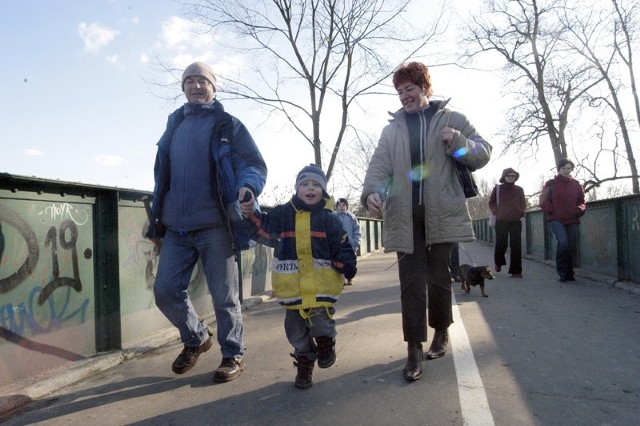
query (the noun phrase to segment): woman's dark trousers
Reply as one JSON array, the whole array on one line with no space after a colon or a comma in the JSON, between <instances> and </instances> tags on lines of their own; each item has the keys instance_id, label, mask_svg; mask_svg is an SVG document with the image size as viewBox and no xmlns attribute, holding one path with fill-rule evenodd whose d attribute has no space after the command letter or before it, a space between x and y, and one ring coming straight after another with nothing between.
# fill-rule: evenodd
<instances>
[{"instance_id":1,"label":"woman's dark trousers","mask_svg":"<svg viewBox=\"0 0 640 426\"><path fill-rule=\"evenodd\" d=\"M510 260L508 274L522 274L522 252L521 243L522 221L497 221L495 227L496 241L494 253L494 260L496 266L506 265L506 260L505 256L508 244L510 248Z\"/></svg>"},{"instance_id":2,"label":"woman's dark trousers","mask_svg":"<svg viewBox=\"0 0 640 426\"><path fill-rule=\"evenodd\" d=\"M451 278L449 270L450 252L452 247L452 243L433 244L425 248L425 232L423 220L414 220L413 226L414 242L414 254L398 253L398 262L401 293L402 317L404 340L408 342L427 342L427 300L428 302L428 325L437 330L446 330L453 321L451 298Z\"/></svg>"}]
</instances>

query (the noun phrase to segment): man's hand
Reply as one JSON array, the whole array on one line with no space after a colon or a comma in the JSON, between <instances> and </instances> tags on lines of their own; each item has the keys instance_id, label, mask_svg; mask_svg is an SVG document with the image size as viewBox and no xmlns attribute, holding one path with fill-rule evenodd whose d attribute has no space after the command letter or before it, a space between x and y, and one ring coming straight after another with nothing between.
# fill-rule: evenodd
<instances>
[{"instance_id":1,"label":"man's hand","mask_svg":"<svg viewBox=\"0 0 640 426\"><path fill-rule=\"evenodd\" d=\"M155 255L159 255L161 248L161 238L152 238L148 239L154 244L154 251L153 251Z\"/></svg>"},{"instance_id":2,"label":"man's hand","mask_svg":"<svg viewBox=\"0 0 640 426\"><path fill-rule=\"evenodd\" d=\"M243 187L239 189L238 198L240 203L240 207L243 215L247 217L251 216L255 211L255 201L254 196L252 192L249 188Z\"/></svg>"},{"instance_id":3,"label":"man's hand","mask_svg":"<svg viewBox=\"0 0 640 426\"><path fill-rule=\"evenodd\" d=\"M370 212L374 214L378 214L381 210L383 204L381 199L378 193L374 192L367 196L366 202L367 204L367 208Z\"/></svg>"}]
</instances>

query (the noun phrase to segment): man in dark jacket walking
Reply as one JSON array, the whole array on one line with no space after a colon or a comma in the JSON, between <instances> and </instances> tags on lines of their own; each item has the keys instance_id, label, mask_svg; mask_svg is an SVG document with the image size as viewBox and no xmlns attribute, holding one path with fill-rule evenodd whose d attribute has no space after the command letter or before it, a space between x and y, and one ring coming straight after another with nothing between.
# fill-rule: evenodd
<instances>
[{"instance_id":1,"label":"man in dark jacket walking","mask_svg":"<svg viewBox=\"0 0 640 426\"><path fill-rule=\"evenodd\" d=\"M265 185L267 170L264 160L249 132L241 122L224 111L221 103L215 99L216 79L210 66L198 61L186 67L182 77L182 88L188 102L170 115L165 132L159 142L154 170L155 182L151 222L147 236L158 245L162 237L162 243L154 291L156 306L179 331L184 348L171 367L176 374L182 374L194 367L200 355L213 347L207 326L199 319L189 297L188 288L195 265L200 258L216 316L217 338L222 354L222 362L214 372L213 381L226 382L237 378L245 368L242 320L236 262L240 250L248 248L248 237L242 232L240 204L253 204Z\"/></svg>"}]
</instances>

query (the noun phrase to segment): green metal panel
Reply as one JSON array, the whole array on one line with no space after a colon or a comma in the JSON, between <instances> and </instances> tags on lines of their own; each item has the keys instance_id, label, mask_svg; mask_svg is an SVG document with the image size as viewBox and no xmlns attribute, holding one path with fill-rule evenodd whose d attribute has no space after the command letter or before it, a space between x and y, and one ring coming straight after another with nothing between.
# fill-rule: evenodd
<instances>
[{"instance_id":1,"label":"green metal panel","mask_svg":"<svg viewBox=\"0 0 640 426\"><path fill-rule=\"evenodd\" d=\"M120 258L118 273L119 277L119 300L121 320L122 346L127 347L132 345L141 338L170 325L162 313L156 308L153 287L158 261L158 255L154 250L153 243L144 237L148 226L148 222L143 204L139 201L120 199L118 208L117 239ZM200 262L198 262L194 270L188 287L190 296L195 309L204 317L212 312L212 304Z\"/></svg>"},{"instance_id":2,"label":"green metal panel","mask_svg":"<svg viewBox=\"0 0 640 426\"><path fill-rule=\"evenodd\" d=\"M118 210L118 248L120 259L119 271L120 283L120 292L119 297L120 305L122 346L126 347L157 330L169 326L168 322L155 306L153 287L157 267L158 255L154 250L154 244L144 237L148 224L144 207L141 202L125 201L120 200Z\"/></svg>"},{"instance_id":3,"label":"green metal panel","mask_svg":"<svg viewBox=\"0 0 640 426\"><path fill-rule=\"evenodd\" d=\"M545 234L547 232L547 224L542 211L536 211L528 214L526 222L529 226L525 226L527 234L527 253L539 257L544 258L545 254Z\"/></svg>"},{"instance_id":4,"label":"green metal panel","mask_svg":"<svg viewBox=\"0 0 640 426\"><path fill-rule=\"evenodd\" d=\"M603 206L591 207L585 215L581 219L579 239L580 239L579 250L580 265L584 266L588 265L589 269L599 272L601 274L617 277L618 271L618 260L616 233L616 213L614 204L609 204Z\"/></svg>"},{"instance_id":5,"label":"green metal panel","mask_svg":"<svg viewBox=\"0 0 640 426\"><path fill-rule=\"evenodd\" d=\"M372 222L368 221L367 224L365 235L365 237L367 252L369 252L373 251L372 238Z\"/></svg>"},{"instance_id":6,"label":"green metal panel","mask_svg":"<svg viewBox=\"0 0 640 426\"><path fill-rule=\"evenodd\" d=\"M11 365L12 369L0 369L0 384L30 375L41 369L48 368L94 353L94 287L93 199L81 197L19 193L0 190L0 325L4 339L0 339L0 357L5 365Z\"/></svg>"},{"instance_id":7,"label":"green metal panel","mask_svg":"<svg viewBox=\"0 0 640 426\"><path fill-rule=\"evenodd\" d=\"M96 298L96 339L95 344L97 352L112 350L121 348L121 323L119 294L120 290L118 240L118 193L114 191L102 190L97 194L95 212L95 223L96 269L94 282Z\"/></svg>"},{"instance_id":8,"label":"green metal panel","mask_svg":"<svg viewBox=\"0 0 640 426\"><path fill-rule=\"evenodd\" d=\"M640 282L640 203L636 202L637 203L631 203L625 206L625 221L626 225L627 253L626 259L628 275L628 279L629 279L635 282Z\"/></svg>"}]
</instances>

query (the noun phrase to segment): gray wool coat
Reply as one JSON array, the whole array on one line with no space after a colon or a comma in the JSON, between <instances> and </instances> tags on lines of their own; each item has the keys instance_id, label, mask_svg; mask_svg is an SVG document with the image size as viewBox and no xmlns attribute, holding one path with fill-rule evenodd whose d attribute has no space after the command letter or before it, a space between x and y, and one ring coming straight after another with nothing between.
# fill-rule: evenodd
<instances>
[{"instance_id":1,"label":"gray wool coat","mask_svg":"<svg viewBox=\"0 0 640 426\"><path fill-rule=\"evenodd\" d=\"M489 162L492 149L491 145L482 138L464 115L445 108L448 101L431 103L438 108L431 120L426 143L426 174L424 195L425 213L426 245L451 242L473 241L475 237L464 193L456 172L455 160L473 169L479 169ZM362 205L366 208L366 199L372 192L377 192L385 203L384 212L383 243L385 253L396 251L413 254L412 198L412 184L409 178L411 165L408 128L406 123L405 112L403 108L395 113L389 113L392 117L389 124L382 130L381 137L372 157L366 174L361 199ZM441 140L441 131L446 126L458 130L450 147ZM454 160L454 153L465 153Z\"/></svg>"}]
</instances>

